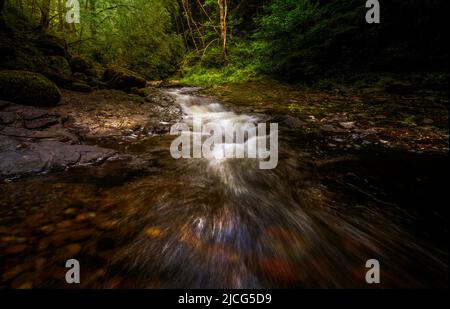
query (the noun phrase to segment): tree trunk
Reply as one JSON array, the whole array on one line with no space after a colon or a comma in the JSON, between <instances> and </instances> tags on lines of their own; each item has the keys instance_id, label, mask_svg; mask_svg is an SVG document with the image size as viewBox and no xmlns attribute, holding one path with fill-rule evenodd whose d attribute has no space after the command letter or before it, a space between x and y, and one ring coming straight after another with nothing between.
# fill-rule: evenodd
<instances>
[{"instance_id":1,"label":"tree trunk","mask_svg":"<svg viewBox=\"0 0 450 309\"><path fill-rule=\"evenodd\" d=\"M49 19L50 10L51 0L43 0L42 4L41 13L41 26L45 29L47 29L49 27L50 17Z\"/></svg>"},{"instance_id":2,"label":"tree trunk","mask_svg":"<svg viewBox=\"0 0 450 309\"><path fill-rule=\"evenodd\" d=\"M190 35L196 50L198 50L198 48L193 32L190 21L190 10L189 5L187 0L182 0L182 3L185 14L186 19L189 30Z\"/></svg>"},{"instance_id":3,"label":"tree trunk","mask_svg":"<svg viewBox=\"0 0 450 309\"><path fill-rule=\"evenodd\" d=\"M95 37L97 33L96 30L96 0L90 0L89 2L90 20L90 28L91 34L94 38Z\"/></svg>"},{"instance_id":4,"label":"tree trunk","mask_svg":"<svg viewBox=\"0 0 450 309\"><path fill-rule=\"evenodd\" d=\"M58 0L58 28L59 32L60 32L64 33L65 29L65 24L64 26L65 18L63 0Z\"/></svg>"},{"instance_id":5,"label":"tree trunk","mask_svg":"<svg viewBox=\"0 0 450 309\"><path fill-rule=\"evenodd\" d=\"M36 16L36 0L33 0L31 6L31 14L33 17Z\"/></svg>"},{"instance_id":6,"label":"tree trunk","mask_svg":"<svg viewBox=\"0 0 450 309\"><path fill-rule=\"evenodd\" d=\"M218 0L219 10L220 24L220 28L222 44L223 53L226 58L227 56L227 19L228 11L227 0Z\"/></svg>"}]
</instances>

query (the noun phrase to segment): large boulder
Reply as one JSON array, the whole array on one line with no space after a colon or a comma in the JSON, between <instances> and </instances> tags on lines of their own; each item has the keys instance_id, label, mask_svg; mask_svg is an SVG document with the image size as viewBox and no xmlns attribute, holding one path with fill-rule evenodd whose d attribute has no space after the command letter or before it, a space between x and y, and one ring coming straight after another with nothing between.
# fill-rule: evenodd
<instances>
[{"instance_id":1,"label":"large boulder","mask_svg":"<svg viewBox=\"0 0 450 309\"><path fill-rule=\"evenodd\" d=\"M112 88L125 91L130 92L132 88L144 88L146 85L146 80L144 77L137 73L121 67L116 66L110 67L106 69L103 77L106 83L108 83Z\"/></svg>"},{"instance_id":2,"label":"large boulder","mask_svg":"<svg viewBox=\"0 0 450 309\"><path fill-rule=\"evenodd\" d=\"M80 78L83 80L89 82L92 86L96 86L94 81L96 81L101 78L104 72L104 68L100 64L89 57L84 55L76 55L71 57L70 64L73 72L75 73L84 75L87 78Z\"/></svg>"},{"instance_id":3,"label":"large boulder","mask_svg":"<svg viewBox=\"0 0 450 309\"><path fill-rule=\"evenodd\" d=\"M69 56L67 50L65 40L61 38L60 38L46 33L41 35L40 35L36 41L35 42L36 46L46 55L51 56L59 56L67 58Z\"/></svg>"},{"instance_id":4,"label":"large boulder","mask_svg":"<svg viewBox=\"0 0 450 309\"><path fill-rule=\"evenodd\" d=\"M70 60L70 65L74 73L78 73L89 74L93 67L93 63L92 62L88 57L81 55L74 55Z\"/></svg>"},{"instance_id":5,"label":"large boulder","mask_svg":"<svg viewBox=\"0 0 450 309\"><path fill-rule=\"evenodd\" d=\"M8 70L6 71L0 71L0 100L6 100L25 105L40 106L51 106L55 105L60 101L61 95L60 91L54 83L39 73L24 71L12 71Z\"/></svg>"},{"instance_id":6,"label":"large boulder","mask_svg":"<svg viewBox=\"0 0 450 309\"><path fill-rule=\"evenodd\" d=\"M90 145L75 145L53 140L44 140L35 142L31 142L3 135L0 135L0 177L13 178L38 173L42 173L51 170L59 170L78 165L99 164L116 155L116 152L112 150Z\"/></svg>"},{"instance_id":7,"label":"large boulder","mask_svg":"<svg viewBox=\"0 0 450 309\"><path fill-rule=\"evenodd\" d=\"M53 81L58 85L63 86L69 83L73 80L71 68L66 58L59 56L49 56L47 59L48 65L43 67L40 72L49 79Z\"/></svg>"}]
</instances>

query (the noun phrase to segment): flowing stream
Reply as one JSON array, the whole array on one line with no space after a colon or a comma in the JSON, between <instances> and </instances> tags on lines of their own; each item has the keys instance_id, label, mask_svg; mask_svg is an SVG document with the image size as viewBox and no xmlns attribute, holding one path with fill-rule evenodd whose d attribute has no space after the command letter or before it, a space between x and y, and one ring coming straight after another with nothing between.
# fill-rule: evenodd
<instances>
[{"instance_id":1,"label":"flowing stream","mask_svg":"<svg viewBox=\"0 0 450 309\"><path fill-rule=\"evenodd\" d=\"M1 199L15 206L11 209L1 207L2 226L23 242L25 249L2 258L2 272L19 267L16 273L2 279L2 286L15 286L28 282L37 287L64 287L65 259L75 256L80 262L82 270L81 287L206 288L339 287L370 287L366 282L366 261L377 258L381 268L381 287L416 287L447 284L448 254L440 239L431 240L419 232L421 221L393 201L384 201L344 190L333 182L326 181L327 172L319 172L312 162L310 150L292 132L280 130L278 167L270 170L259 169L259 159L173 159L168 149L175 136L163 136L130 143L126 149L146 161L146 169L131 169L120 163L112 163L97 168L87 167L35 177L7 185L2 191L8 195ZM216 122L226 127L237 123L250 124L269 121L265 115L243 115L229 110L213 99L192 94L193 89L177 89L167 92L175 97L184 114L183 121L189 124L195 116L205 123ZM4 248L12 245L1 243Z\"/></svg>"}]
</instances>

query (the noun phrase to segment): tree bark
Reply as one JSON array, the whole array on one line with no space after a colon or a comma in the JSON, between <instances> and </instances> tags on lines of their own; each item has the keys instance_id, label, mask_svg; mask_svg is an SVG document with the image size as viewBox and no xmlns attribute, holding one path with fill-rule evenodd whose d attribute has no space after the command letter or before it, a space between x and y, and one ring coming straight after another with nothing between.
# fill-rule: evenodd
<instances>
[{"instance_id":1,"label":"tree bark","mask_svg":"<svg viewBox=\"0 0 450 309\"><path fill-rule=\"evenodd\" d=\"M31 12L32 16L36 16L36 0L33 0L31 6Z\"/></svg>"},{"instance_id":2,"label":"tree bark","mask_svg":"<svg viewBox=\"0 0 450 309\"><path fill-rule=\"evenodd\" d=\"M41 13L41 26L45 29L47 29L49 27L50 19L49 17L50 11L51 0L43 0L42 4Z\"/></svg>"},{"instance_id":3,"label":"tree bark","mask_svg":"<svg viewBox=\"0 0 450 309\"><path fill-rule=\"evenodd\" d=\"M198 50L198 48L193 32L190 21L190 12L189 5L187 1L188 0L182 0L182 4L186 17L186 19L189 30L190 35L196 50Z\"/></svg>"},{"instance_id":4,"label":"tree bark","mask_svg":"<svg viewBox=\"0 0 450 309\"><path fill-rule=\"evenodd\" d=\"M96 0L90 0L89 2L90 20L90 28L91 34L94 38L95 37L97 33L96 28Z\"/></svg>"},{"instance_id":5,"label":"tree bark","mask_svg":"<svg viewBox=\"0 0 450 309\"><path fill-rule=\"evenodd\" d=\"M218 0L219 9L220 25L221 36L223 53L226 58L227 56L227 21L228 9L227 0Z\"/></svg>"},{"instance_id":6,"label":"tree bark","mask_svg":"<svg viewBox=\"0 0 450 309\"><path fill-rule=\"evenodd\" d=\"M58 22L59 32L60 32L64 33L65 29L65 24L64 26L65 18L63 0L58 0Z\"/></svg>"}]
</instances>

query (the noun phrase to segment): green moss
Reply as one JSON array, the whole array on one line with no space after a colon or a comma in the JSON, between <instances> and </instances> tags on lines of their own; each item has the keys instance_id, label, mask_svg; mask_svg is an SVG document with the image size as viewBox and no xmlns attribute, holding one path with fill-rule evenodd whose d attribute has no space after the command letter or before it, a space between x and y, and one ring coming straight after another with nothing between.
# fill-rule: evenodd
<instances>
[{"instance_id":1,"label":"green moss","mask_svg":"<svg viewBox=\"0 0 450 309\"><path fill-rule=\"evenodd\" d=\"M70 61L70 65L74 73L75 72L82 73L86 74L88 71L92 69L92 61L87 57L83 55L76 55L72 57Z\"/></svg>"},{"instance_id":2,"label":"green moss","mask_svg":"<svg viewBox=\"0 0 450 309\"><path fill-rule=\"evenodd\" d=\"M0 71L0 99L26 105L43 106L50 106L55 105L60 101L61 95L59 90L56 85L41 74L25 71Z\"/></svg>"},{"instance_id":3,"label":"green moss","mask_svg":"<svg viewBox=\"0 0 450 309\"><path fill-rule=\"evenodd\" d=\"M38 48L46 55L55 56L67 57L67 52L65 46L65 41L62 39L53 35L51 35L46 33L41 35L36 39L35 43Z\"/></svg>"},{"instance_id":4,"label":"green moss","mask_svg":"<svg viewBox=\"0 0 450 309\"><path fill-rule=\"evenodd\" d=\"M413 126L417 125L416 124L416 117L412 115L408 115L408 116L404 118L403 122L408 125Z\"/></svg>"},{"instance_id":5,"label":"green moss","mask_svg":"<svg viewBox=\"0 0 450 309\"><path fill-rule=\"evenodd\" d=\"M104 75L104 79L111 87L115 89L124 90L129 92L133 88L135 87L139 89L145 87L146 83L146 79L142 76L137 73L122 67L114 66L115 67L110 67L105 71Z\"/></svg>"},{"instance_id":6,"label":"green moss","mask_svg":"<svg viewBox=\"0 0 450 309\"><path fill-rule=\"evenodd\" d=\"M43 67L41 71L42 74L59 85L64 85L68 83L72 80L72 72L68 62L66 58L59 56L51 56L47 58L48 65Z\"/></svg>"},{"instance_id":7,"label":"green moss","mask_svg":"<svg viewBox=\"0 0 450 309\"><path fill-rule=\"evenodd\" d=\"M200 66L195 66L195 67L187 69L185 76L180 80L184 84L195 86L208 86L226 84L238 84L258 80L260 79L251 66L243 68L237 68L232 66L226 67L222 69L207 69Z\"/></svg>"}]
</instances>

